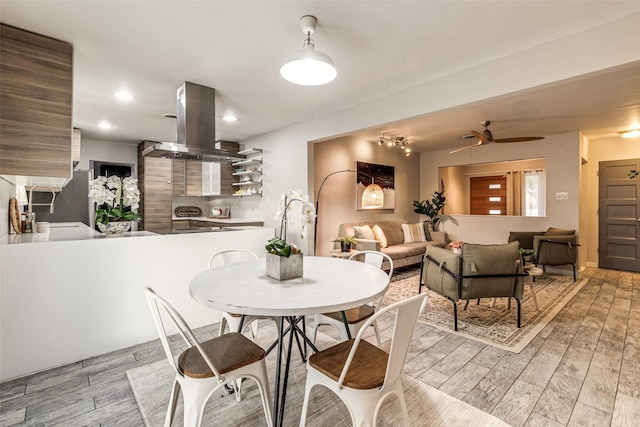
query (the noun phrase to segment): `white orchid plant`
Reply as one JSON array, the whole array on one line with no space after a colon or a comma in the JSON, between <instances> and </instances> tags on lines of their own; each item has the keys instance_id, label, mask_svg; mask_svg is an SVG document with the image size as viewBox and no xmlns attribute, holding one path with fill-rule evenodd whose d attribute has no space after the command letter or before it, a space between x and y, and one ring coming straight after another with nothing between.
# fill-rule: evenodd
<instances>
[{"instance_id":1,"label":"white orchid plant","mask_svg":"<svg viewBox=\"0 0 640 427\"><path fill-rule=\"evenodd\" d=\"M300 249L295 245L286 241L287 230L287 226L292 226L294 222L294 218L292 212L294 202L299 202L302 204L301 213L301 221L300 238L304 239L309 225L312 224L315 218L315 209L313 205L309 200L309 196L304 194L299 190L289 190L289 192L281 195L275 219L281 221L279 236L269 240L265 248L268 252L280 256L289 257L291 254L300 253Z\"/></svg>"},{"instance_id":2,"label":"white orchid plant","mask_svg":"<svg viewBox=\"0 0 640 427\"><path fill-rule=\"evenodd\" d=\"M142 220L142 216L134 211L139 208L140 192L137 187L137 179L130 177L123 178L116 176L99 176L90 182L89 198L96 203L98 207L105 205L107 207L96 209L96 222L107 225L110 221L131 221L138 222ZM131 207L131 211L125 211L124 207Z\"/></svg>"}]
</instances>

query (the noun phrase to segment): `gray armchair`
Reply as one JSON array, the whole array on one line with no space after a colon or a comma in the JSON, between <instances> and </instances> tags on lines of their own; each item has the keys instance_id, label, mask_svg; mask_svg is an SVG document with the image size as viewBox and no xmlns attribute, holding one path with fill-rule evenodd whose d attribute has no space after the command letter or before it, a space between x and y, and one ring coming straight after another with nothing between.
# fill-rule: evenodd
<instances>
[{"instance_id":1,"label":"gray armchair","mask_svg":"<svg viewBox=\"0 0 640 427\"><path fill-rule=\"evenodd\" d=\"M544 268L546 266L571 265L573 272L573 279L576 280L577 246L577 235L575 235L575 230L567 230L554 228L550 228L545 232L529 232L523 231L511 232L509 238L509 242L516 241L520 242L520 247L536 251L529 260L536 265L540 265Z\"/></svg>"},{"instance_id":2,"label":"gray armchair","mask_svg":"<svg viewBox=\"0 0 640 427\"><path fill-rule=\"evenodd\" d=\"M474 299L504 297L513 297L516 301L516 316L518 329L521 325L520 316L521 312L520 301L522 297L524 288L523 277L528 276L523 271L518 241L506 244L496 245L463 244L462 254L456 254L446 249L435 247L428 247L423 260L419 288L419 294L424 286L453 302L454 318L454 330L458 331L457 316L457 301L462 299L468 301Z\"/></svg>"}]
</instances>

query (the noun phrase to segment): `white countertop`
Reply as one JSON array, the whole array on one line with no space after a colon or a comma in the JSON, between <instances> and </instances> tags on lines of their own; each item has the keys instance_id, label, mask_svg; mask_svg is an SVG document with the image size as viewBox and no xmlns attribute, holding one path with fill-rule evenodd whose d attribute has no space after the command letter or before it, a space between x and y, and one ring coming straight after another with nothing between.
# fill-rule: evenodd
<instances>
[{"instance_id":1,"label":"white countertop","mask_svg":"<svg viewBox=\"0 0 640 427\"><path fill-rule=\"evenodd\" d=\"M79 222L68 222L64 223L51 223L49 233L30 233L12 234L0 239L0 245L11 244L36 243L84 240L94 239L115 238L124 238L146 236L153 236L158 234L146 231L140 231L128 232L121 236L107 236L100 232L92 229L83 223Z\"/></svg>"},{"instance_id":2,"label":"white countertop","mask_svg":"<svg viewBox=\"0 0 640 427\"><path fill-rule=\"evenodd\" d=\"M219 218L202 216L194 217L181 217L173 216L171 220L194 220L206 222L219 223L227 224L231 225L235 224L258 223L264 223L264 219L252 218Z\"/></svg>"}]
</instances>

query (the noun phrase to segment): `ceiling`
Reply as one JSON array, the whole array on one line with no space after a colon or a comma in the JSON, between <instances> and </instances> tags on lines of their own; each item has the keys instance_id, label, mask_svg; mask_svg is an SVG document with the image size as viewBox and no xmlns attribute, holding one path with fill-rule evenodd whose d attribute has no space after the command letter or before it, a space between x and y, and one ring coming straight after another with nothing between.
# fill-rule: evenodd
<instances>
[{"instance_id":1,"label":"ceiling","mask_svg":"<svg viewBox=\"0 0 640 427\"><path fill-rule=\"evenodd\" d=\"M577 1L531 2L449 1L209 1L187 2L167 1L1 1L0 18L4 23L70 42L74 45L74 126L81 129L84 138L137 144L140 140L176 141L175 120L162 117L163 113L175 114L176 90L184 80L216 88L217 139L240 141L377 99L453 73L539 46L640 12L640 1ZM472 130L483 131L479 121L492 120L493 137L544 136L580 130L590 138L609 138L634 123L640 125L640 62L619 68L421 116L358 132L358 136L375 140L384 132L407 137L417 152L463 147L470 142L460 138ZM298 18L310 13L320 20L314 38L316 49L332 56L338 70L338 78L323 87L302 87L286 82L278 74L283 57L302 46L303 38ZM135 100L124 103L112 95L123 88L133 93ZM222 121L221 116L231 112L240 118L235 124ZM107 131L96 127L104 119L115 127Z\"/></svg>"}]
</instances>

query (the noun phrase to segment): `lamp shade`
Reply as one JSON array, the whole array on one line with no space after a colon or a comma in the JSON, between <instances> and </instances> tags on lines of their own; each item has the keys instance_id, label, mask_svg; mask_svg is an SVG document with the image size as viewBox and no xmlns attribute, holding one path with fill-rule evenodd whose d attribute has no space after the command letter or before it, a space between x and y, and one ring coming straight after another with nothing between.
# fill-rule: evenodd
<instances>
[{"instance_id":1,"label":"lamp shade","mask_svg":"<svg viewBox=\"0 0 640 427\"><path fill-rule=\"evenodd\" d=\"M313 44L307 44L304 48L293 53L286 58L280 70L281 76L288 81L295 84L307 86L313 86L322 85L330 82L335 79L337 72L331 58L327 55L321 52L315 51Z\"/></svg>"},{"instance_id":2,"label":"lamp shade","mask_svg":"<svg viewBox=\"0 0 640 427\"><path fill-rule=\"evenodd\" d=\"M362 208L366 209L369 208L379 208L383 206L384 200L384 194L382 189L378 184L372 183L365 188L362 195Z\"/></svg>"}]
</instances>

